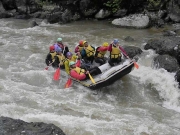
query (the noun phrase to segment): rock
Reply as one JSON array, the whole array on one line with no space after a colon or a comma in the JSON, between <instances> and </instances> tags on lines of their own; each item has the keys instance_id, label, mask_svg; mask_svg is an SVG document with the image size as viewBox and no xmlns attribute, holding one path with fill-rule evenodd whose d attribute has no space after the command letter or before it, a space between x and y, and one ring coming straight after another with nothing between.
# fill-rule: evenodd
<instances>
[{"instance_id":1,"label":"rock","mask_svg":"<svg viewBox=\"0 0 180 135\"><path fill-rule=\"evenodd\" d=\"M79 7L80 5L80 12L81 12L83 16L87 17L95 15L99 10L100 9L96 8L96 6L94 2L90 0L81 0L80 3Z\"/></svg>"},{"instance_id":2,"label":"rock","mask_svg":"<svg viewBox=\"0 0 180 135\"><path fill-rule=\"evenodd\" d=\"M110 16L112 14L107 10L105 10L101 9L95 16L96 19L104 19Z\"/></svg>"},{"instance_id":3,"label":"rock","mask_svg":"<svg viewBox=\"0 0 180 135\"><path fill-rule=\"evenodd\" d=\"M135 41L134 38L133 38L129 36L128 36L123 40L128 41Z\"/></svg>"},{"instance_id":4,"label":"rock","mask_svg":"<svg viewBox=\"0 0 180 135\"><path fill-rule=\"evenodd\" d=\"M33 19L30 23L30 27L33 27L38 26L38 23L34 20Z\"/></svg>"},{"instance_id":5,"label":"rock","mask_svg":"<svg viewBox=\"0 0 180 135\"><path fill-rule=\"evenodd\" d=\"M13 14L9 12L0 12L0 18L9 18L14 17L14 14Z\"/></svg>"},{"instance_id":6,"label":"rock","mask_svg":"<svg viewBox=\"0 0 180 135\"><path fill-rule=\"evenodd\" d=\"M176 51L174 49L179 43L180 45L180 38L178 37L171 36L167 38L165 37L163 37L158 39L154 38L155 39L150 39L144 47L145 50L152 49L156 51L156 53L161 54L161 55L164 54L168 54L172 56L175 56L176 58Z\"/></svg>"},{"instance_id":7,"label":"rock","mask_svg":"<svg viewBox=\"0 0 180 135\"><path fill-rule=\"evenodd\" d=\"M173 57L169 55L160 55L156 57L155 56L153 64L155 68L163 68L169 72L175 72L180 68L176 59L176 58Z\"/></svg>"},{"instance_id":8,"label":"rock","mask_svg":"<svg viewBox=\"0 0 180 135\"><path fill-rule=\"evenodd\" d=\"M180 70L178 70L175 75L175 79L179 84L179 89L180 87Z\"/></svg>"},{"instance_id":9,"label":"rock","mask_svg":"<svg viewBox=\"0 0 180 135\"><path fill-rule=\"evenodd\" d=\"M1 115L0 120L0 135L65 135L65 133L58 127L53 124L48 124L41 122L34 122L28 123L18 119L14 119L6 117L2 117Z\"/></svg>"},{"instance_id":10,"label":"rock","mask_svg":"<svg viewBox=\"0 0 180 135\"><path fill-rule=\"evenodd\" d=\"M132 57L133 59L133 57L142 53L142 51L139 47L131 46L123 46L123 47L125 51L131 59Z\"/></svg>"},{"instance_id":11,"label":"rock","mask_svg":"<svg viewBox=\"0 0 180 135\"><path fill-rule=\"evenodd\" d=\"M176 33L173 31L164 31L163 36L176 36Z\"/></svg>"},{"instance_id":12,"label":"rock","mask_svg":"<svg viewBox=\"0 0 180 135\"><path fill-rule=\"evenodd\" d=\"M62 12L57 12L47 15L47 21L50 23L56 23L60 21L60 17L62 17Z\"/></svg>"},{"instance_id":13,"label":"rock","mask_svg":"<svg viewBox=\"0 0 180 135\"><path fill-rule=\"evenodd\" d=\"M120 9L115 13L112 15L115 17L120 17L120 18L125 16L127 13L127 9Z\"/></svg>"},{"instance_id":14,"label":"rock","mask_svg":"<svg viewBox=\"0 0 180 135\"><path fill-rule=\"evenodd\" d=\"M169 1L169 3L167 5L167 10L169 14L170 19L175 22L180 22L180 10L179 6L180 8L180 4L179 0L173 0Z\"/></svg>"},{"instance_id":15,"label":"rock","mask_svg":"<svg viewBox=\"0 0 180 135\"><path fill-rule=\"evenodd\" d=\"M117 19L114 19L112 22L112 24L118 26L122 27L137 28L147 28L149 25L149 17L147 15L139 14L135 14L133 15L132 15L125 17Z\"/></svg>"}]
</instances>

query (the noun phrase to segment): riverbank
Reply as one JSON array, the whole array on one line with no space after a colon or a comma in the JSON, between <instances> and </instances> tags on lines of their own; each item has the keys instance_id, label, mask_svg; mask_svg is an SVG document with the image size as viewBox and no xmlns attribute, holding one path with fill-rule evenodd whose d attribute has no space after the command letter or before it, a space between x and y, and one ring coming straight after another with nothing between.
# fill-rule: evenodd
<instances>
[{"instance_id":1,"label":"riverbank","mask_svg":"<svg viewBox=\"0 0 180 135\"><path fill-rule=\"evenodd\" d=\"M162 27L164 25L168 23L180 23L180 13L179 4L176 0L162 1L157 1L153 0L145 2L141 0L131 1L122 0L118 0L111 2L107 0L103 1L79 0L72 1L70 0L65 0L59 1L53 0L49 3L42 0L34 1L36 0L26 0L25 2L22 0L17 1L13 0L8 1L2 0L0 3L0 18L7 18L28 19L33 18L46 19L48 23L54 23L65 24L71 22L80 20L93 19L101 20L108 19L112 21L112 25L123 27L138 28L145 28L154 26L158 27Z\"/></svg>"}]
</instances>

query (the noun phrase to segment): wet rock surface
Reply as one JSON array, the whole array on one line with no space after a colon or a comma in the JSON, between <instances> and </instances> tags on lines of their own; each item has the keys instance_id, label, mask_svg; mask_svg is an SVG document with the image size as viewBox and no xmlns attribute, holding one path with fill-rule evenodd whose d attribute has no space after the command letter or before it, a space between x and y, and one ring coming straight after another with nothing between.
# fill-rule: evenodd
<instances>
[{"instance_id":1,"label":"wet rock surface","mask_svg":"<svg viewBox=\"0 0 180 135\"><path fill-rule=\"evenodd\" d=\"M65 135L65 133L58 127L53 124L46 124L42 122L30 122L30 123L22 121L23 120L9 118L7 117L0 117L0 135Z\"/></svg>"}]
</instances>

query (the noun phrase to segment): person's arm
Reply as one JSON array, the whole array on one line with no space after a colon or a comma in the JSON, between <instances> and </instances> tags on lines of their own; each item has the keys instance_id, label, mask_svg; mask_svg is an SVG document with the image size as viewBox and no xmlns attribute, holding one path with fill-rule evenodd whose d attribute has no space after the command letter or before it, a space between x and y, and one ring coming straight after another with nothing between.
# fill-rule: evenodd
<instances>
[{"instance_id":1,"label":"person's arm","mask_svg":"<svg viewBox=\"0 0 180 135\"><path fill-rule=\"evenodd\" d=\"M107 51L108 49L108 47L100 46L97 51Z\"/></svg>"},{"instance_id":2,"label":"person's arm","mask_svg":"<svg viewBox=\"0 0 180 135\"><path fill-rule=\"evenodd\" d=\"M112 49L112 44L110 44L108 48L108 52L109 50L111 53Z\"/></svg>"},{"instance_id":3,"label":"person's arm","mask_svg":"<svg viewBox=\"0 0 180 135\"><path fill-rule=\"evenodd\" d=\"M75 59L81 59L81 55L80 52L77 52L76 54L77 58Z\"/></svg>"},{"instance_id":4,"label":"person's arm","mask_svg":"<svg viewBox=\"0 0 180 135\"><path fill-rule=\"evenodd\" d=\"M48 67L51 62L52 62L51 55L52 54L48 53L45 61L45 62Z\"/></svg>"},{"instance_id":5,"label":"person's arm","mask_svg":"<svg viewBox=\"0 0 180 135\"><path fill-rule=\"evenodd\" d=\"M79 52L79 47L77 47L79 46L75 47L75 53Z\"/></svg>"},{"instance_id":6,"label":"person's arm","mask_svg":"<svg viewBox=\"0 0 180 135\"><path fill-rule=\"evenodd\" d=\"M127 53L125 51L120 45L119 48L125 56L129 59L129 57Z\"/></svg>"},{"instance_id":7,"label":"person's arm","mask_svg":"<svg viewBox=\"0 0 180 135\"><path fill-rule=\"evenodd\" d=\"M77 67L80 67L81 66L81 62L79 58L76 64Z\"/></svg>"}]
</instances>

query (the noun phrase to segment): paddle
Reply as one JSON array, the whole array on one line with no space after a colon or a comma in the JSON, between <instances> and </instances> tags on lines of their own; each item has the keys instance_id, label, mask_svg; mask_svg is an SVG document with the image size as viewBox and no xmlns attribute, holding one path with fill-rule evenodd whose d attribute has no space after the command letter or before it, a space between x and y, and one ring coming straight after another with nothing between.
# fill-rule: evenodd
<instances>
[{"instance_id":1,"label":"paddle","mask_svg":"<svg viewBox=\"0 0 180 135\"><path fill-rule=\"evenodd\" d=\"M88 73L90 80L91 78L92 83L96 84L94 79L93 78L90 74L91 73Z\"/></svg>"},{"instance_id":2,"label":"paddle","mask_svg":"<svg viewBox=\"0 0 180 135\"><path fill-rule=\"evenodd\" d=\"M53 62L49 64L45 69L45 70L49 70L48 69L52 64Z\"/></svg>"},{"instance_id":3,"label":"paddle","mask_svg":"<svg viewBox=\"0 0 180 135\"><path fill-rule=\"evenodd\" d=\"M90 80L91 78L92 83L96 84L94 79L93 78L90 73L88 73ZM87 68L86 65L87 65L84 60L81 60L85 66L84 67L86 70L87 72ZM90 65L89 64L89 66L90 66Z\"/></svg>"},{"instance_id":4,"label":"paddle","mask_svg":"<svg viewBox=\"0 0 180 135\"><path fill-rule=\"evenodd\" d=\"M127 58L131 60L123 48L119 46L120 49ZM134 61L134 65L138 70L139 66L134 60L133 63Z\"/></svg>"},{"instance_id":5,"label":"paddle","mask_svg":"<svg viewBox=\"0 0 180 135\"><path fill-rule=\"evenodd\" d=\"M57 80L55 81L59 80L60 76L60 67L58 67L55 72L54 74L54 78L53 76L54 80Z\"/></svg>"},{"instance_id":6,"label":"paddle","mask_svg":"<svg viewBox=\"0 0 180 135\"><path fill-rule=\"evenodd\" d=\"M72 84L72 79L69 77L66 83L64 88L69 88Z\"/></svg>"},{"instance_id":7,"label":"paddle","mask_svg":"<svg viewBox=\"0 0 180 135\"><path fill-rule=\"evenodd\" d=\"M44 69L47 70L48 70L49 66L48 66Z\"/></svg>"}]
</instances>

